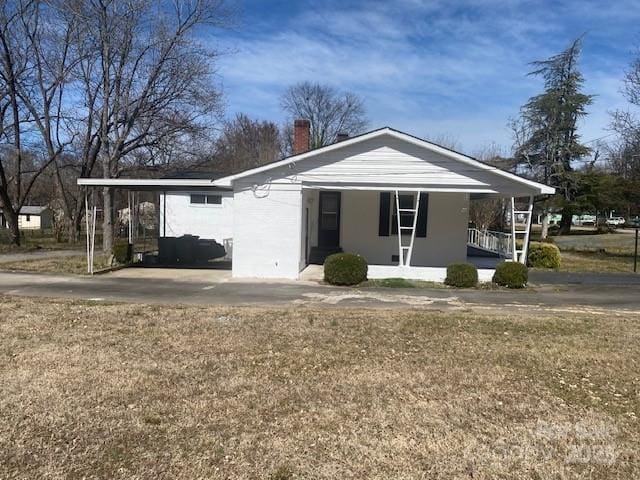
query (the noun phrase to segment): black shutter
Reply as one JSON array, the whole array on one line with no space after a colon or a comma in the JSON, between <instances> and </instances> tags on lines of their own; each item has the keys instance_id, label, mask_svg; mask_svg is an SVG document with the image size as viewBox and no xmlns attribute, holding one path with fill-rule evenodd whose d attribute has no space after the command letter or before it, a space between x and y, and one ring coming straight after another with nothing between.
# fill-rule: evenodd
<instances>
[{"instance_id":1,"label":"black shutter","mask_svg":"<svg viewBox=\"0 0 640 480\"><path fill-rule=\"evenodd\" d=\"M428 207L428 193L421 193L420 198L417 215L416 234L417 237L427 237L427 229Z\"/></svg>"},{"instance_id":2,"label":"black shutter","mask_svg":"<svg viewBox=\"0 0 640 480\"><path fill-rule=\"evenodd\" d=\"M379 225L379 236L389 236L390 210L390 204L391 196L390 192L381 192L380 195Z\"/></svg>"}]
</instances>

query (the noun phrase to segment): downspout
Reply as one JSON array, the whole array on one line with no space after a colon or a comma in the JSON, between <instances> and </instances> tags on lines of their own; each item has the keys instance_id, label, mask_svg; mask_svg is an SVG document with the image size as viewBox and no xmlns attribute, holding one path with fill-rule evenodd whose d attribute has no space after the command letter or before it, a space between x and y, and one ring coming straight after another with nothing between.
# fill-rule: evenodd
<instances>
[{"instance_id":1,"label":"downspout","mask_svg":"<svg viewBox=\"0 0 640 480\"><path fill-rule=\"evenodd\" d=\"M163 191L163 235L161 236L166 237L166 191Z\"/></svg>"}]
</instances>

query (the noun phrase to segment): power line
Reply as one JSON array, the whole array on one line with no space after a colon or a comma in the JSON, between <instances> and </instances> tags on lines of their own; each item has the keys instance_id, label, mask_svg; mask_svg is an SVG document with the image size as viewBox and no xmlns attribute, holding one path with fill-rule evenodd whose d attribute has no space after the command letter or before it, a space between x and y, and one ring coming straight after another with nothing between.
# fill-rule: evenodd
<instances>
[{"instance_id":1,"label":"power line","mask_svg":"<svg viewBox=\"0 0 640 480\"><path fill-rule=\"evenodd\" d=\"M612 132L612 133L596 138L588 141L582 142L586 144L587 144L595 142L612 136L617 134L617 132Z\"/></svg>"}]
</instances>

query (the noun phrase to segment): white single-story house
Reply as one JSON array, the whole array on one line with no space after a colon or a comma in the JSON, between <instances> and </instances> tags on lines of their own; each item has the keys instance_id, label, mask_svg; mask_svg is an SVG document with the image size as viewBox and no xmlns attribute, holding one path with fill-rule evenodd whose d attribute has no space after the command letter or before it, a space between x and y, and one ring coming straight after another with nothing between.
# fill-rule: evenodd
<instances>
[{"instance_id":1,"label":"white single-story house","mask_svg":"<svg viewBox=\"0 0 640 480\"><path fill-rule=\"evenodd\" d=\"M288 158L232 175L206 179L80 179L78 184L99 187L108 186L132 189L153 189L160 192L159 224L160 236L177 236L187 233L215 239L231 251L233 277L287 278L296 280L309 263L321 263L328 254L339 251L356 253L365 257L369 265L369 278L401 277L442 281L449 263L468 261L468 246L496 253L506 253L513 261L525 261L533 198L538 195L553 194L553 188L485 164L471 157L387 127L379 129L309 151L309 121L296 121L294 129L294 154ZM468 215L470 198L496 196L511 198L512 216L525 215L524 226L513 220L511 235L469 230ZM488 279L494 273L484 258L479 261L481 279ZM528 208L518 211L514 199L525 197ZM517 250L515 240L518 235L525 240L523 249Z\"/></svg>"},{"instance_id":2,"label":"white single-story house","mask_svg":"<svg viewBox=\"0 0 640 480\"><path fill-rule=\"evenodd\" d=\"M18 215L18 224L19 230L37 230L51 228L52 224L52 213L48 206L22 206ZM0 227L7 228L8 224L2 212L0 210Z\"/></svg>"}]
</instances>

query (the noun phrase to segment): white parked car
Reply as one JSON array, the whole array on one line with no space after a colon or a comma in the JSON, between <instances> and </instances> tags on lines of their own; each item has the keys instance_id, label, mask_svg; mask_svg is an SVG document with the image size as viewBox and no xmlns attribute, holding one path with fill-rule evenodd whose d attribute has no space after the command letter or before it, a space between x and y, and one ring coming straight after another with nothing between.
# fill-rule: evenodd
<instances>
[{"instance_id":1,"label":"white parked car","mask_svg":"<svg viewBox=\"0 0 640 480\"><path fill-rule=\"evenodd\" d=\"M614 226L620 226L624 225L625 221L626 220L622 217L609 217L611 218L607 218L606 223L607 225Z\"/></svg>"}]
</instances>

